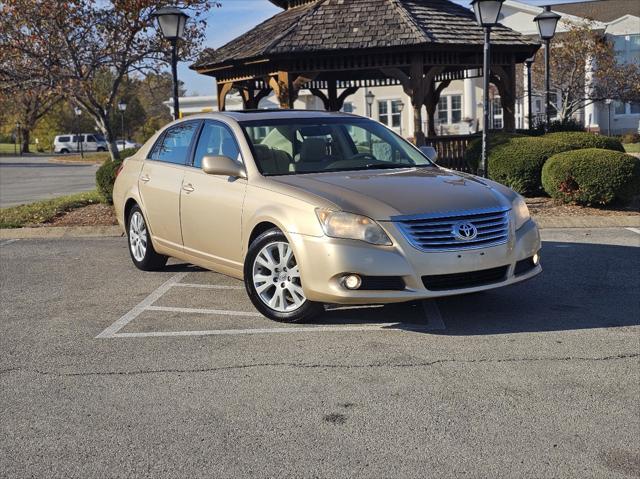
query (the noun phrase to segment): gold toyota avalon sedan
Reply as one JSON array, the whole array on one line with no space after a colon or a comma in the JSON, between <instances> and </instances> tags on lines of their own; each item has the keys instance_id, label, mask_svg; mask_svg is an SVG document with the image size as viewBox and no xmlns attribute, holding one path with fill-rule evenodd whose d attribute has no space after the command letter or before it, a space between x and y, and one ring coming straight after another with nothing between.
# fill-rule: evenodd
<instances>
[{"instance_id":1,"label":"gold toyota avalon sedan","mask_svg":"<svg viewBox=\"0 0 640 479\"><path fill-rule=\"evenodd\" d=\"M244 280L248 295L259 312L274 320L288 322L306 320L323 310L323 304L380 304L467 293L505 286L531 278L541 272L539 233L521 196L493 181L437 167L433 149L420 150L378 122L349 114L307 111L232 111L193 116L168 124L123 164L115 182L113 199L119 223L126 230L133 264L143 270L161 269L170 256Z\"/></svg>"}]
</instances>

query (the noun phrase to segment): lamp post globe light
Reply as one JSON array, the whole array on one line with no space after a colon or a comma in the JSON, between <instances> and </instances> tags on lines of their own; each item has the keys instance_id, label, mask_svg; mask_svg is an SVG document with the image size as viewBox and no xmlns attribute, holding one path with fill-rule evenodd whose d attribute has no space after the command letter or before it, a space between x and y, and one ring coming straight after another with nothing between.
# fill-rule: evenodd
<instances>
[{"instance_id":1,"label":"lamp post globe light","mask_svg":"<svg viewBox=\"0 0 640 479\"><path fill-rule=\"evenodd\" d=\"M534 18L534 22L537 24L539 35L545 46L544 52L545 70L544 86L545 90L545 101L546 125L549 126L551 113L549 106L550 106L550 40L554 37L558 21L562 17L558 14L551 11L550 6L545 6L543 11Z\"/></svg>"},{"instance_id":2,"label":"lamp post globe light","mask_svg":"<svg viewBox=\"0 0 640 479\"><path fill-rule=\"evenodd\" d=\"M371 91L369 91L365 94L365 98L367 106L367 115L370 119L372 116L372 107L375 97L374 93Z\"/></svg>"},{"instance_id":3,"label":"lamp post globe light","mask_svg":"<svg viewBox=\"0 0 640 479\"><path fill-rule=\"evenodd\" d=\"M157 20L161 31L164 38L170 41L172 47L171 64L173 87L173 100L174 120L180 117L179 109L178 88L177 65L177 44L178 40L183 38L186 21L190 17L183 11L174 7L165 7L156 11L153 15Z\"/></svg>"},{"instance_id":4,"label":"lamp post globe light","mask_svg":"<svg viewBox=\"0 0 640 479\"><path fill-rule=\"evenodd\" d=\"M501 9L504 0L473 0L472 4L478 25L482 27L484 31L483 62L483 117L482 140L482 150L478 174L484 177L488 176L487 165L488 145L487 140L489 124L489 100L490 62L490 36L491 28L498 24Z\"/></svg>"},{"instance_id":5,"label":"lamp post globe light","mask_svg":"<svg viewBox=\"0 0 640 479\"><path fill-rule=\"evenodd\" d=\"M127 106L125 102L121 100L118 104L118 109L121 113L121 122L122 144L122 150L126 149L125 148L125 137L124 120L124 116Z\"/></svg>"}]
</instances>

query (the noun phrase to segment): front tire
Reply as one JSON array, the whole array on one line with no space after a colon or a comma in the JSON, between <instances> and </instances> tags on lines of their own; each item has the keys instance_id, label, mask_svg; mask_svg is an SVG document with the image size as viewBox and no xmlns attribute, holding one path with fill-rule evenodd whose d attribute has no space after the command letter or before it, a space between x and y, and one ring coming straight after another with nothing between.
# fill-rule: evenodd
<instances>
[{"instance_id":1,"label":"front tire","mask_svg":"<svg viewBox=\"0 0 640 479\"><path fill-rule=\"evenodd\" d=\"M157 253L154 248L151 240L143 213L138 205L134 205L131 210L127 220L127 234L129 246L129 252L134 265L139 269L145 271L155 271L163 268L166 264L168 257Z\"/></svg>"},{"instance_id":2,"label":"front tire","mask_svg":"<svg viewBox=\"0 0 640 479\"><path fill-rule=\"evenodd\" d=\"M268 318L275 321L289 323L306 321L321 313L324 309L322 304L310 301L305 297L302 287L300 274L294 253L285 235L279 229L271 229L260 235L251 243L244 265L244 280L247 293L253 304L259 312Z\"/></svg>"}]
</instances>

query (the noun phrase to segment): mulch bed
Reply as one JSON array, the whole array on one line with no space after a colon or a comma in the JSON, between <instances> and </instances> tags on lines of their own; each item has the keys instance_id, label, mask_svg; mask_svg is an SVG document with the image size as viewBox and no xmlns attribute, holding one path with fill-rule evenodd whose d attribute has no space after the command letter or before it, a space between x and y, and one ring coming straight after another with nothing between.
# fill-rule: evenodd
<instances>
[{"instance_id":1,"label":"mulch bed","mask_svg":"<svg viewBox=\"0 0 640 479\"><path fill-rule=\"evenodd\" d=\"M115 215L114 210L112 205L102 204L93 204L72 210L56 217L52 221L39 226L104 226L117 225L117 221Z\"/></svg>"}]
</instances>

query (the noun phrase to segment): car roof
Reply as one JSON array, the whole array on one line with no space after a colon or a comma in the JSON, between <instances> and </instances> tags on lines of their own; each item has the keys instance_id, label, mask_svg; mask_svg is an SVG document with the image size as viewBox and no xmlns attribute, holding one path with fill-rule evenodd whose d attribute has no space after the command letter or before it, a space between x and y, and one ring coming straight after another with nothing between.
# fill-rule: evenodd
<instances>
[{"instance_id":1,"label":"car roof","mask_svg":"<svg viewBox=\"0 0 640 479\"><path fill-rule=\"evenodd\" d=\"M338 118L352 118L358 116L340 112L330 112L322 110L268 109L263 110L238 110L208 113L185 116L183 119L214 118L226 117L233 119L238 122L258 120L289 119Z\"/></svg>"}]
</instances>

